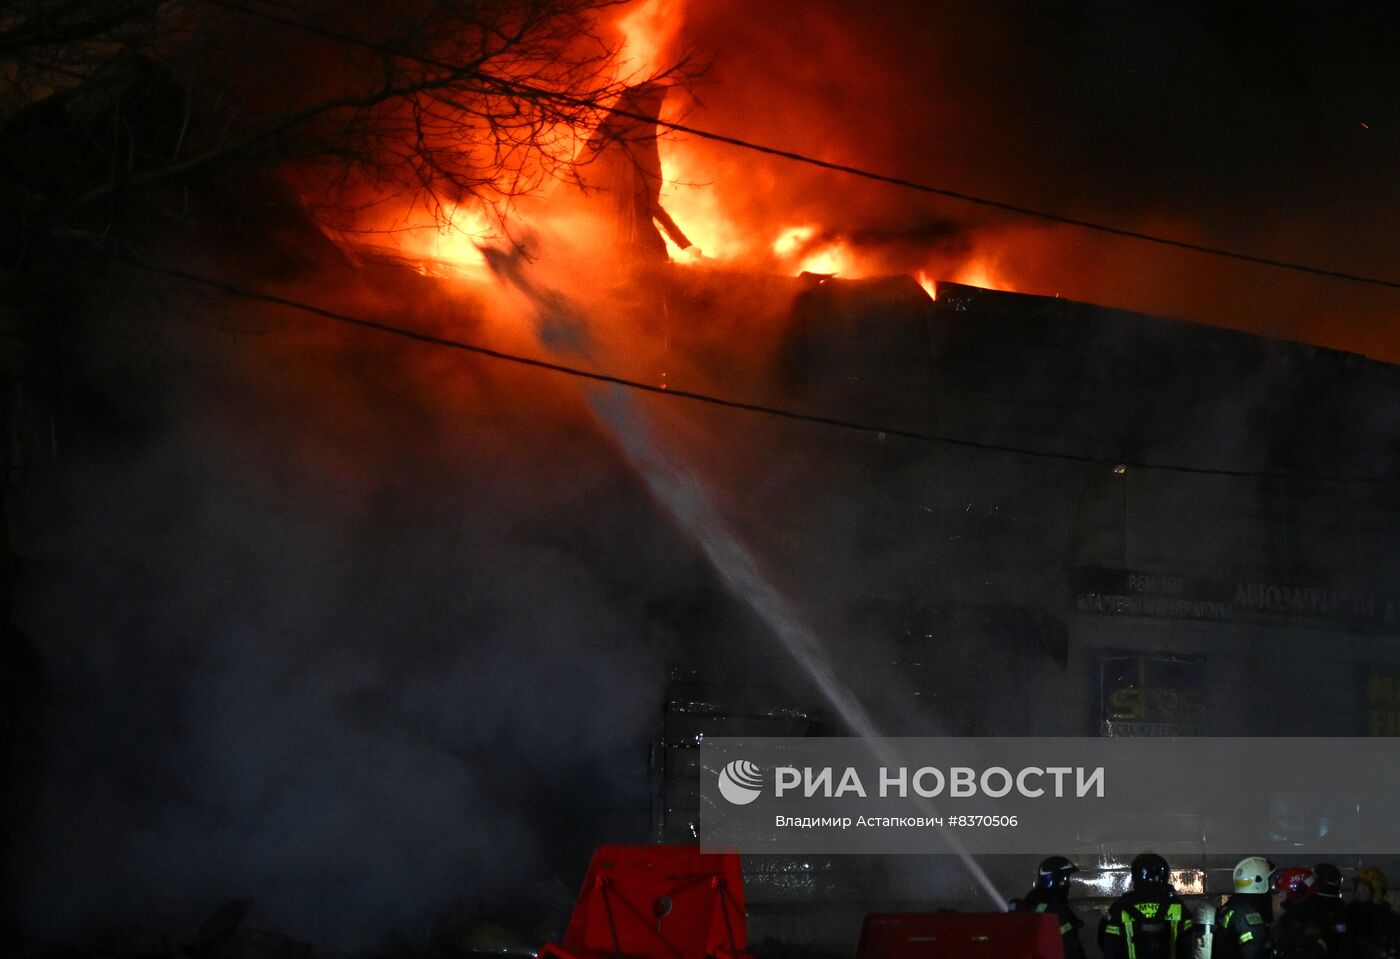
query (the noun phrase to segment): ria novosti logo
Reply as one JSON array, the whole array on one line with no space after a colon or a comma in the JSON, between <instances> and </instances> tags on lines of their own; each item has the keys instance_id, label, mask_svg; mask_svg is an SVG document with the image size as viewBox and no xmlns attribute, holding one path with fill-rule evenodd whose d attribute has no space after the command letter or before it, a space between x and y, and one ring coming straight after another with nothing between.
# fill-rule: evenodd
<instances>
[{"instance_id":1,"label":"ria novosti logo","mask_svg":"<svg viewBox=\"0 0 1400 959\"><path fill-rule=\"evenodd\" d=\"M1027 766L1023 768L954 766L944 768L925 766L912 770L908 767L879 767L877 798L908 798L911 791L920 798L976 799L981 798L1001 799L1013 793L1022 798L1104 798L1106 789L1105 766ZM873 795L855 766L802 767L774 765L774 795L780 800L790 795L799 799L856 797L865 800ZM766 785L762 768L751 761L736 759L722 766L717 778L721 795L732 805L748 805L758 798Z\"/></svg>"},{"instance_id":2,"label":"ria novosti logo","mask_svg":"<svg viewBox=\"0 0 1400 959\"><path fill-rule=\"evenodd\" d=\"M761 793L764 781L761 769L755 764L746 760L733 760L723 767L719 773L718 784L722 796L730 803L736 805L746 805L758 798Z\"/></svg>"}]
</instances>

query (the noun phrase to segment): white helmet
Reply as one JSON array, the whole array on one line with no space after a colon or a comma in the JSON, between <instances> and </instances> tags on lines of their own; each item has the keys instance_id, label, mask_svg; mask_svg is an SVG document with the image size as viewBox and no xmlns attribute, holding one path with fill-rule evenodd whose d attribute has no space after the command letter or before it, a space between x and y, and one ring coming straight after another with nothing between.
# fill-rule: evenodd
<instances>
[{"instance_id":1,"label":"white helmet","mask_svg":"<svg viewBox=\"0 0 1400 959\"><path fill-rule=\"evenodd\" d=\"M1267 893L1270 888L1270 875L1274 868L1272 863L1264 857L1255 856L1243 859L1233 868L1234 892L1247 894L1258 893Z\"/></svg>"}]
</instances>

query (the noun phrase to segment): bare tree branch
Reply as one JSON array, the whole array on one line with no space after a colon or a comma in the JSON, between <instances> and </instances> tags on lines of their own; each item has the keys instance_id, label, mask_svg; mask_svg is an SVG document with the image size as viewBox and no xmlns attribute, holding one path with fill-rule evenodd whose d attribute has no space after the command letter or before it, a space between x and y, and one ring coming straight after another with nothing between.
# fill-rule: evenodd
<instances>
[{"instance_id":1,"label":"bare tree branch","mask_svg":"<svg viewBox=\"0 0 1400 959\"><path fill-rule=\"evenodd\" d=\"M337 0L292 4L266 0L22 0L17 12L0 15L0 76L11 77L12 104L0 133L18 148L0 164L0 204L26 231L54 230L110 211L141 193L207 176L237 160L305 171L325 193L324 206L353 211L357 186L405 195L441 215L468 198L505 203L587 160L579 147L633 78L619 79L615 48L604 38L599 18L619 0L414 0L405 7ZM664 74L683 77L684 63Z\"/></svg>"}]
</instances>

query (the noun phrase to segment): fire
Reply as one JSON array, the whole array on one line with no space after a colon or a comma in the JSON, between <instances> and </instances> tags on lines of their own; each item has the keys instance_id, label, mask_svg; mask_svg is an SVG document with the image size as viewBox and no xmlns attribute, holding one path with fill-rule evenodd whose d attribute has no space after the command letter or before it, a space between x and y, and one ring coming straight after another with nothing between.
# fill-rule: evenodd
<instances>
[{"instance_id":1,"label":"fire","mask_svg":"<svg viewBox=\"0 0 1400 959\"><path fill-rule=\"evenodd\" d=\"M477 203L448 203L436 214L418 207L395 215L365 216L353 236L343 234L339 237L352 252L373 259L405 261L420 274L447 278L484 275L486 262L478 246L497 235L493 220L484 207Z\"/></svg>"},{"instance_id":2,"label":"fire","mask_svg":"<svg viewBox=\"0 0 1400 959\"><path fill-rule=\"evenodd\" d=\"M442 222L421 225L406 232L403 245L405 252L429 263L435 262L460 271L479 271L487 265L478 246L495 232L485 211L478 205L461 205L453 204L444 209Z\"/></svg>"},{"instance_id":3,"label":"fire","mask_svg":"<svg viewBox=\"0 0 1400 959\"><path fill-rule=\"evenodd\" d=\"M632 82L638 82L664 71L671 65L667 59L682 21L683 0L646 0L633 5L614 22L624 38L618 53L619 64L624 73L622 79Z\"/></svg>"},{"instance_id":4,"label":"fire","mask_svg":"<svg viewBox=\"0 0 1400 959\"><path fill-rule=\"evenodd\" d=\"M947 281L986 289L1015 292L1015 288L998 266L997 258L986 255L981 255L952 269L945 267L930 268L917 271L915 278L919 284L932 299L937 299L937 282L934 275L944 275Z\"/></svg>"},{"instance_id":5,"label":"fire","mask_svg":"<svg viewBox=\"0 0 1400 959\"><path fill-rule=\"evenodd\" d=\"M987 264L983 262L977 262L957 272L954 282L985 288L997 288L997 284Z\"/></svg>"},{"instance_id":6,"label":"fire","mask_svg":"<svg viewBox=\"0 0 1400 959\"><path fill-rule=\"evenodd\" d=\"M772 211L813 207L785 186L789 181L745 155L719 155L707 144L661 128L656 143L661 175L659 224L669 215L678 229L658 230L665 244L665 255L679 265L721 260L757 271L838 275L847 279L905 271L908 261L888 259L879 247L858 244L861 223L832 222L809 211L797 222L777 220ZM481 248L500 243L502 234L529 238L534 250L541 236L576 255L598 255L600 232L607 232L594 207L580 213L580 198L568 183L554 182L530 198L516 198L509 209L510 224L504 224L491 206L469 199L435 208L386 200L381 214L369 203L353 234L340 237L353 252L396 260L424 275L455 279L485 280L491 273ZM642 81L667 73L678 55L685 11L684 0L637 0L621 5L611 24L617 52L610 81L640 90ZM960 262L942 259L926 263L916 279L933 299L938 295L934 276L985 288L1011 290L997 251L979 247L975 255ZM680 86L670 88L659 106L663 120L690 123L686 110L694 105ZM581 146L596 134L592 129L561 130ZM728 192L716 183L742 184L741 190ZM694 244L682 250L677 244L687 238ZM765 203L753 203L754 193L763 195Z\"/></svg>"},{"instance_id":7,"label":"fire","mask_svg":"<svg viewBox=\"0 0 1400 959\"><path fill-rule=\"evenodd\" d=\"M954 282L982 288L1014 292L1013 288L999 267L998 258L986 255L980 255L957 270L952 278Z\"/></svg>"},{"instance_id":8,"label":"fire","mask_svg":"<svg viewBox=\"0 0 1400 959\"><path fill-rule=\"evenodd\" d=\"M707 182L711 176L697 161L687 141L677 136L663 135L658 142L663 178L661 202L682 227L703 256L711 259L734 260L742 259L751 253L750 231L743 229L726 214L716 190ZM672 259L684 261L687 256L667 239Z\"/></svg>"},{"instance_id":9,"label":"fire","mask_svg":"<svg viewBox=\"0 0 1400 959\"><path fill-rule=\"evenodd\" d=\"M839 241L824 246L802 259L799 265L799 272L850 275L855 273L853 254L844 242Z\"/></svg>"},{"instance_id":10,"label":"fire","mask_svg":"<svg viewBox=\"0 0 1400 959\"><path fill-rule=\"evenodd\" d=\"M841 274L849 276L855 272L855 254L844 241L814 242L819 228L814 225L804 225L783 229L771 245L772 253L786 263L796 262L795 273Z\"/></svg>"},{"instance_id":11,"label":"fire","mask_svg":"<svg viewBox=\"0 0 1400 959\"><path fill-rule=\"evenodd\" d=\"M472 197L435 206L421 202L421 198L377 196L373 185L364 189L363 203L350 222L327 227L327 232L353 256L398 262L428 277L485 279L491 272L480 247L500 241L502 232L532 234L541 229L585 246L598 224L573 215L569 184L547 181L534 197L515 197L499 211ZM683 0L642 0L619 7L622 12L612 20L616 51L611 75L597 77L599 84L636 85L673 67L675 42L682 22ZM539 142L574 142L577 156L594 131L561 126L540 131ZM713 251L727 246L713 231L696 229L698 240ZM711 212L708 217L718 224L719 213ZM510 225L502 224L501 216L510 217ZM701 202L713 208L713 197ZM696 215L697 226L704 217Z\"/></svg>"},{"instance_id":12,"label":"fire","mask_svg":"<svg viewBox=\"0 0 1400 959\"><path fill-rule=\"evenodd\" d=\"M816 226L805 226L788 228L781 233L772 245L773 252L780 257L789 257L797 253L809 241L816 231Z\"/></svg>"}]
</instances>

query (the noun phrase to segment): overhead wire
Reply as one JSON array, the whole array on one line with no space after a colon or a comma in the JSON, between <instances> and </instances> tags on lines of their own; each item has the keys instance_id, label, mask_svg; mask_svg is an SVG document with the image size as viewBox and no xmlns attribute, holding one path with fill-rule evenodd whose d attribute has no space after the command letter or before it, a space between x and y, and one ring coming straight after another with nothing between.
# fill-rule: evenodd
<instances>
[{"instance_id":1,"label":"overhead wire","mask_svg":"<svg viewBox=\"0 0 1400 959\"><path fill-rule=\"evenodd\" d=\"M114 254L139 268L195 283L232 295L293 309L351 326L553 373L693 402L867 434L1051 460L1109 467L1121 471L1129 468L1226 477L1388 485L1400 484L1400 477L1316 473L1305 471L1247 470L1164 462L1122 460L988 442L830 416L651 383L536 357L530 357L335 310L174 267L153 264L136 257ZM1331 269L1167 237L1042 210L868 170L614 107L610 113L670 130L841 173L1052 222L1209 255L1352 282L1400 290L1400 281ZM228 0L200 0L205 3L445 70L460 70L460 66L285 15L279 15ZM589 107L598 105L585 99L484 74L476 74L474 78L496 85L499 90Z\"/></svg>"},{"instance_id":2,"label":"overhead wire","mask_svg":"<svg viewBox=\"0 0 1400 959\"><path fill-rule=\"evenodd\" d=\"M655 125L660 128L834 172L1030 218L1172 248L1341 281L1400 290L1400 280L1326 267L1147 232L1015 203L828 160L683 123L671 121L615 106L608 111L617 116ZM268 12L228 0L200 0L205 3L309 32L326 38L448 71L461 71L463 66L295 18ZM576 107L602 109L595 99L577 96L477 71L472 76L495 87L498 92L552 100Z\"/></svg>"},{"instance_id":3,"label":"overhead wire","mask_svg":"<svg viewBox=\"0 0 1400 959\"><path fill-rule=\"evenodd\" d=\"M475 343L352 314L175 267L152 263L129 254L111 253L119 259L142 270L187 281L237 297L300 311L345 325L411 340L425 345L456 350L493 360L675 399L865 434L882 439L892 438L1041 459L1106 467L1118 472L1133 469L1251 479L1304 480L1325 483L1400 485L1400 477L1316 473L1307 471L1247 470L1156 461L1110 458L989 442L803 411L694 390L658 385L602 371L496 349Z\"/></svg>"}]
</instances>

